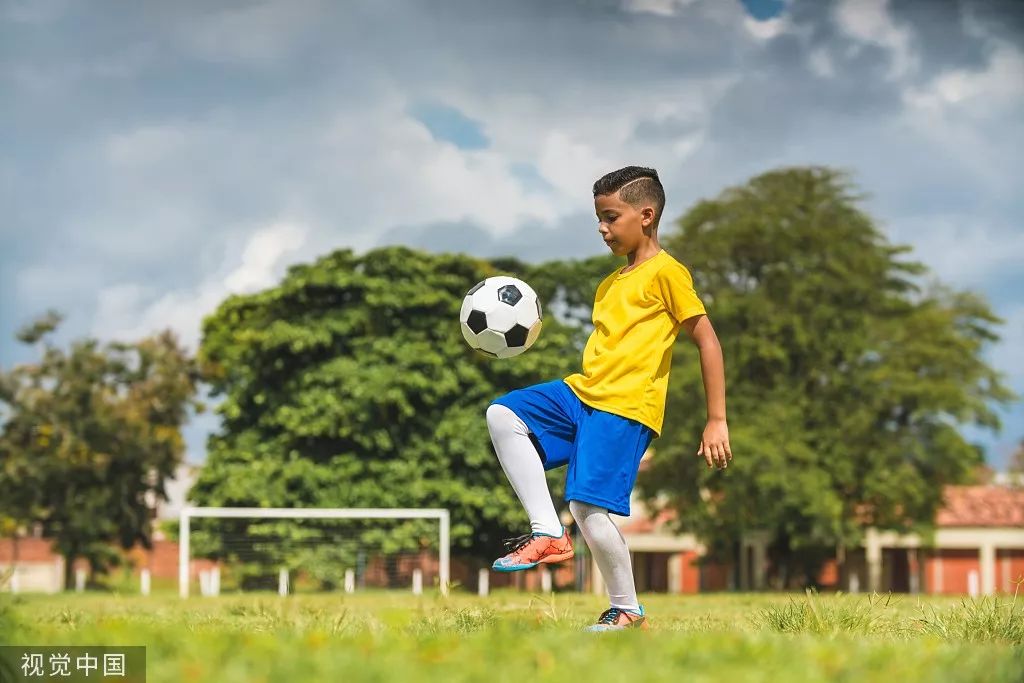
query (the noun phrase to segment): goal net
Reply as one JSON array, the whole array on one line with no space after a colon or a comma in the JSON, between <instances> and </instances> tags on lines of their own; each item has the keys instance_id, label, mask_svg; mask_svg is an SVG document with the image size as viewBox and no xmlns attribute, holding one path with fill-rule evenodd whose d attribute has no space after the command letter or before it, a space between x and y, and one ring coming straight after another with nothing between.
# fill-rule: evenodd
<instances>
[{"instance_id":1,"label":"goal net","mask_svg":"<svg viewBox=\"0 0 1024 683\"><path fill-rule=\"evenodd\" d=\"M353 592L368 589L403 588L417 593L435 589L446 595L450 581L450 517L446 509L344 508L234 508L186 507L181 510L179 532L179 593L184 598L195 592L205 595L254 590L271 590L283 594L325 591Z\"/></svg>"}]
</instances>

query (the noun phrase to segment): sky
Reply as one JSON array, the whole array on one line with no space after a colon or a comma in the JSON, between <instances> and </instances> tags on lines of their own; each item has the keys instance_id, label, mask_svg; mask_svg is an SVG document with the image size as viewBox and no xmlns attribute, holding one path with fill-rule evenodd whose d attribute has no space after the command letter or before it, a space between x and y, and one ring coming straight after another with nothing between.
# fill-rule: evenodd
<instances>
[{"instance_id":1,"label":"sky","mask_svg":"<svg viewBox=\"0 0 1024 683\"><path fill-rule=\"evenodd\" d=\"M1024 397L1024 89L1024 4L1015 0L562 0L346 0L200 0L158 1L0 0L0 367L33 359L13 338L16 329L51 307L67 315L58 340L88 336L129 341L169 326L194 350L201 320L228 295L275 285L288 266L345 246L360 252L390 244L529 260L588 256L604 252L593 218L591 183L606 172L631 163L657 168L667 188L669 218L753 176L780 166L812 164L846 168L865 197L863 206L893 243L908 244L941 282L982 293L1005 322L1002 341L985 352L1016 392ZM1024 434L1024 402L1004 408L1002 434L965 430L998 469ZM188 460L201 463L215 418L206 414L187 427Z\"/></svg>"}]
</instances>

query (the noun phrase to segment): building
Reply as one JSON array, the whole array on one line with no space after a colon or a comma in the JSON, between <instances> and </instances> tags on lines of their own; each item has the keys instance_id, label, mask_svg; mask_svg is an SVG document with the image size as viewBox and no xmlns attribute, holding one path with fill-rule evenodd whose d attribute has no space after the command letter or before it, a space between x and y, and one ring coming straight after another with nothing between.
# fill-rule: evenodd
<instances>
[{"instance_id":1,"label":"building","mask_svg":"<svg viewBox=\"0 0 1024 683\"><path fill-rule=\"evenodd\" d=\"M1014 592L1015 582L1024 577L1024 486L997 479L997 483L981 486L953 486L946 488L944 504L936 516L936 531L932 539L868 528L861 548L846 548L842 572L835 561L827 563L818 579L824 587L852 592L864 591L983 595ZM692 593L723 590L761 590L768 587L770 536L754 529L737 540L735 563L707 562L705 546L693 535L674 530L672 513L650 514L639 500L632 501L633 515L617 522L630 547L639 592ZM64 589L64 560L53 552L47 539L27 537L0 540L0 590L57 592ZM134 549L126 554L138 572L146 568L154 580L176 581L178 576L178 544L157 532L152 550ZM578 536L576 561L553 568L551 584L555 589L605 592L597 569ZM169 501L154 510L156 521L175 520L199 471L195 466L182 465L168 486ZM489 586L538 591L544 585L540 571L532 571L506 575L490 574ZM453 557L452 578L468 589L476 588L479 564ZM436 558L422 556L414 562L423 572L426 586L436 574ZM190 573L194 581L217 565L208 560L192 559ZM413 564L401 568L403 575L412 572Z\"/></svg>"},{"instance_id":2,"label":"building","mask_svg":"<svg viewBox=\"0 0 1024 683\"><path fill-rule=\"evenodd\" d=\"M52 541L34 534L16 538L0 538L0 590L15 592L33 592L56 593L65 589L65 559L53 550ZM135 548L125 554L138 572L143 568L149 569L154 577L173 579L177 578L178 556L178 543L167 539L159 527L154 533L153 549ZM156 521L176 520L199 471L198 466L183 464L176 469L174 478L166 481L167 502L158 505L151 501ZM83 586L88 572L88 564L80 560L75 564L76 581ZM197 571L210 563L198 560L192 570Z\"/></svg>"},{"instance_id":3,"label":"building","mask_svg":"<svg viewBox=\"0 0 1024 683\"><path fill-rule=\"evenodd\" d=\"M861 547L845 549L845 566L841 574L835 560L827 563L818 579L822 585L854 593L862 591L984 595L1014 592L1015 582L1024 579L1024 487L1001 484L949 487L945 490L944 504L937 514L934 539L924 539L919 536L868 528ZM698 562L705 549L692 535L671 532L672 515L664 513L652 519L636 502L636 513L619 526L631 548L638 589L686 593L720 589L764 590L769 567L768 550L770 535L760 531L750 531L738 540L738 562L733 565L703 564ZM604 590L597 581L592 585L595 592ZM590 572L598 577L595 566Z\"/></svg>"}]
</instances>

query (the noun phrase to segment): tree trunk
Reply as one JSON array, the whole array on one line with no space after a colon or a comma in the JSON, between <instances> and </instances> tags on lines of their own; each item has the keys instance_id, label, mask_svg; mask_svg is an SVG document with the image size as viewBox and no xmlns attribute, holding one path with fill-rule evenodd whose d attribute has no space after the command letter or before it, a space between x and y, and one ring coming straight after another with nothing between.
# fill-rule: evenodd
<instances>
[{"instance_id":1,"label":"tree trunk","mask_svg":"<svg viewBox=\"0 0 1024 683\"><path fill-rule=\"evenodd\" d=\"M74 580L74 562L77 556L77 548L73 548L64 554L65 563L64 566L64 590L69 591L73 590L75 585Z\"/></svg>"},{"instance_id":2,"label":"tree trunk","mask_svg":"<svg viewBox=\"0 0 1024 683\"><path fill-rule=\"evenodd\" d=\"M19 539L16 532L11 536L12 548L12 561L8 570L0 574L0 587L9 581L13 582L19 558Z\"/></svg>"}]
</instances>

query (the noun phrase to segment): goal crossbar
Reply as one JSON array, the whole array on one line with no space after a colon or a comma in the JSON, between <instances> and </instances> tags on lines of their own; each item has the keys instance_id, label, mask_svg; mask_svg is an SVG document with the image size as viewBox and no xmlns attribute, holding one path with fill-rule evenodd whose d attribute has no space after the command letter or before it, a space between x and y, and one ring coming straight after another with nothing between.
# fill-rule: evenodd
<instances>
[{"instance_id":1,"label":"goal crossbar","mask_svg":"<svg viewBox=\"0 0 1024 683\"><path fill-rule=\"evenodd\" d=\"M436 508L275 508L241 507L200 507L184 506L180 512L179 531L179 593L182 598L189 597L190 571L190 518L328 519L438 519L440 528L439 537L439 587L442 594L447 595L450 578L450 515L448 509Z\"/></svg>"}]
</instances>

